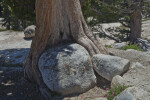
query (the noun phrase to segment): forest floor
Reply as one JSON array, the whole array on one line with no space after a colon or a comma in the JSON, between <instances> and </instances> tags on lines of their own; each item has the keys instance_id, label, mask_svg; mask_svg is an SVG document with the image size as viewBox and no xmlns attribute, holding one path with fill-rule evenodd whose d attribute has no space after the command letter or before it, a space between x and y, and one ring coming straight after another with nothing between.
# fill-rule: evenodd
<instances>
[{"instance_id":1,"label":"forest floor","mask_svg":"<svg viewBox=\"0 0 150 100\"><path fill-rule=\"evenodd\" d=\"M24 79L24 74L22 66L23 61L27 55L30 49L30 47L32 40L26 40L25 41L23 32L3 31L4 32L0 32L0 100L43 100L37 88L34 84L32 84ZM85 93L71 97L56 97L53 99L57 100L61 99L66 100L91 100L105 95L106 93L105 88L109 86L107 85L110 85L110 82L103 82L101 81L103 80L98 80L102 82L94 88ZM148 22L144 22L143 27L143 31L142 36L143 38L148 37L150 36L150 30L149 25L150 27L150 21L146 21ZM109 50L111 51L117 55L120 56L122 56L125 51L123 51L119 50L117 53L116 50ZM105 39L105 43L108 43L112 41L110 41ZM2 57L5 58L5 63L2 58L1 60ZM133 60L134 62L134 59L130 59Z\"/></svg>"}]
</instances>

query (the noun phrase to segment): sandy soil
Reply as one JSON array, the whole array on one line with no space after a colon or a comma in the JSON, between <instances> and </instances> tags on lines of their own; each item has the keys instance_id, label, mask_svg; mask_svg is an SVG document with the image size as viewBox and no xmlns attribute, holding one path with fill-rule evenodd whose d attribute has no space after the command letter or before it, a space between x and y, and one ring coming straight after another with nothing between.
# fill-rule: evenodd
<instances>
[{"instance_id":1,"label":"sandy soil","mask_svg":"<svg viewBox=\"0 0 150 100\"><path fill-rule=\"evenodd\" d=\"M145 38L150 37L150 20L146 20L148 21L144 21L142 24L142 37Z\"/></svg>"},{"instance_id":2,"label":"sandy soil","mask_svg":"<svg viewBox=\"0 0 150 100\"><path fill-rule=\"evenodd\" d=\"M10 49L23 48L30 48L31 40L25 40L24 37L24 33L22 32L18 32L6 31L2 31L4 32L0 32L0 50Z\"/></svg>"}]
</instances>

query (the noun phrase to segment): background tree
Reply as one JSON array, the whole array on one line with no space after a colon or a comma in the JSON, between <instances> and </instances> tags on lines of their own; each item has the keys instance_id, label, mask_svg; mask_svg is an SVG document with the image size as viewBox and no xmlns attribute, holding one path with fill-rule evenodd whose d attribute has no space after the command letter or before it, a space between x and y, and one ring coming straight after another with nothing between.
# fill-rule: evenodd
<instances>
[{"instance_id":1,"label":"background tree","mask_svg":"<svg viewBox=\"0 0 150 100\"><path fill-rule=\"evenodd\" d=\"M117 22L119 21L122 25L123 26L117 29L119 32L120 30L119 34L114 36L114 37L119 38L118 41L125 41L129 40L132 41L139 37L140 35L141 33L140 30L133 32L134 29L135 31L134 27L130 27L135 25L132 25L131 24L131 19L133 23L134 22L131 18L133 14L132 12L136 9L133 10L133 4L134 6L136 5L138 1L136 0L79 0L81 1L83 14L89 26L94 26L101 23L106 23ZM16 17L17 16L21 21L21 25L25 28L25 26L29 25L30 21L31 23L35 23L35 0L5 0L12 10ZM149 6L150 2L149 0L145 0L142 4L141 2L141 9L143 13L143 16L145 16L145 18L149 17L150 12L150 8ZM135 33L136 34L140 34L139 35L136 35L137 37L135 37ZM100 33L103 34L103 32ZM136 25L138 24L134 24ZM138 27L137 29L139 29ZM25 16L22 16L23 15ZM137 32L138 31L140 32Z\"/></svg>"},{"instance_id":2,"label":"background tree","mask_svg":"<svg viewBox=\"0 0 150 100\"><path fill-rule=\"evenodd\" d=\"M82 6L84 15L86 19L86 20L91 27L95 26L99 26L99 28L98 30L94 28L94 30L96 30L100 32L100 36L105 37L109 37L107 38L113 39L118 42L121 41L127 41L127 40L129 36L130 30L129 31L130 27L130 20L128 8L123 0L104 0L106 1L102 0L88 0L89 2L84 3ZM114 37L107 35L100 24L103 23L111 23L114 22L119 22L121 23L123 27L116 28L118 29L114 31L119 31L118 33L120 34L116 35L112 36ZM90 19L93 19L91 20L89 20L89 19L90 16ZM88 12L89 11L91 12ZM99 30L100 29L102 30Z\"/></svg>"},{"instance_id":3,"label":"background tree","mask_svg":"<svg viewBox=\"0 0 150 100\"><path fill-rule=\"evenodd\" d=\"M107 23L116 22L122 17L124 16L121 14L120 7L120 0L104 0L106 1L102 0L87 0L87 2L85 2L82 4L82 8L84 16L86 20L90 26L93 26L100 23ZM90 17L93 19L90 21L88 21L89 16Z\"/></svg>"},{"instance_id":4,"label":"background tree","mask_svg":"<svg viewBox=\"0 0 150 100\"><path fill-rule=\"evenodd\" d=\"M16 17L22 21L29 21L35 23L35 0L5 0L5 1L12 9L12 10L16 16Z\"/></svg>"},{"instance_id":5,"label":"background tree","mask_svg":"<svg viewBox=\"0 0 150 100\"><path fill-rule=\"evenodd\" d=\"M143 16L145 19L149 19L150 17L150 0L143 0L142 7L142 12Z\"/></svg>"},{"instance_id":6,"label":"background tree","mask_svg":"<svg viewBox=\"0 0 150 100\"><path fill-rule=\"evenodd\" d=\"M0 17L2 17L2 8L0 4ZM0 0L1 3L3 1L1 0Z\"/></svg>"},{"instance_id":7,"label":"background tree","mask_svg":"<svg viewBox=\"0 0 150 100\"><path fill-rule=\"evenodd\" d=\"M2 17L5 19L3 20L4 24L2 25L6 26L7 29L15 30L20 31L24 29L29 25L35 24L35 13L33 9L33 11L27 6L23 4L27 4L31 1L29 0L28 1L28 2L19 1L7 0L2 0L0 4L2 8ZM34 8L33 4L32 7ZM27 7L28 7L27 9L26 7Z\"/></svg>"},{"instance_id":8,"label":"background tree","mask_svg":"<svg viewBox=\"0 0 150 100\"><path fill-rule=\"evenodd\" d=\"M130 41L134 42L134 40L135 42L137 38L141 38L141 34L142 26L141 28L142 24L142 0L134 0L132 3L131 7L132 7L131 11L133 8L133 11L131 12L130 19L131 17L130 22L131 25L130 30L131 30L130 37L129 36Z\"/></svg>"},{"instance_id":9,"label":"background tree","mask_svg":"<svg viewBox=\"0 0 150 100\"><path fill-rule=\"evenodd\" d=\"M2 17L4 18L3 22L4 22L3 26L7 26L5 27L10 30L11 28L11 8L7 5L5 1L3 1L1 2L2 10Z\"/></svg>"},{"instance_id":10,"label":"background tree","mask_svg":"<svg viewBox=\"0 0 150 100\"><path fill-rule=\"evenodd\" d=\"M90 16L92 19L91 21L87 20L88 24L94 26L101 23L104 23L109 22L107 23L114 22L119 22L123 25L121 27L116 30L119 30L120 32L119 34L114 36L115 37L119 38L119 40L111 37L109 35L108 37L117 41L135 41L136 39L141 37L141 26L142 18L144 15L145 17L143 18L148 18L149 14L150 14L150 10L149 6L150 2L149 0L145 0L143 3L143 0L104 0L88 0L88 2L84 3L82 7L84 8L83 11L84 14L86 19L88 19ZM105 32L100 32L100 34L104 34L104 36L108 36L107 35L103 33ZM143 16L142 17L142 12L143 12Z\"/></svg>"}]
</instances>

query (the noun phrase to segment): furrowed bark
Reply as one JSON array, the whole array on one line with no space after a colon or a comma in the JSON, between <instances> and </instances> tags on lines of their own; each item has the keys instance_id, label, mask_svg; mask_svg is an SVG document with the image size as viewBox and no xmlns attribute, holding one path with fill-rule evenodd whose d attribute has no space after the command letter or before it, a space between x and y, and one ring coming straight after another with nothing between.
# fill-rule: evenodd
<instances>
[{"instance_id":1,"label":"furrowed bark","mask_svg":"<svg viewBox=\"0 0 150 100\"><path fill-rule=\"evenodd\" d=\"M129 37L129 38L131 42L135 42L137 38L141 38L141 33L142 29L141 31L142 27L141 29L142 21L142 9L141 4L142 6L142 0L137 0L133 3L136 3L133 5L134 9L133 12L131 14L131 18L130 23L131 21L130 25L131 23L131 33Z\"/></svg>"}]
</instances>

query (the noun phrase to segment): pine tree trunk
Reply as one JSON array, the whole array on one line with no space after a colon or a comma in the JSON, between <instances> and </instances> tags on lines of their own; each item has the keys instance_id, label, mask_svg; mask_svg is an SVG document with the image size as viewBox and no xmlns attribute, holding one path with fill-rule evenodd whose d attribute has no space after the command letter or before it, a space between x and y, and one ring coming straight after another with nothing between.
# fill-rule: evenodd
<instances>
[{"instance_id":1,"label":"pine tree trunk","mask_svg":"<svg viewBox=\"0 0 150 100\"><path fill-rule=\"evenodd\" d=\"M103 46L101 44L98 37L95 35L89 30L87 25L82 14L82 13L79 0L36 0L36 35L32 42L31 48L29 54L24 63L25 73L28 78L33 81L37 83L40 88L41 91L46 98L48 98L48 93L46 96L47 90L45 84L44 84L40 73L38 67L38 62L39 58L44 51L45 49L54 47L55 46L63 43L70 42L75 42L81 45L86 48L91 56L92 56L99 53L107 54L107 52Z\"/></svg>"},{"instance_id":2,"label":"pine tree trunk","mask_svg":"<svg viewBox=\"0 0 150 100\"><path fill-rule=\"evenodd\" d=\"M142 18L142 7L141 9L142 0L136 0L134 6L133 5L134 9L134 10L132 14L131 15L131 22L130 20L131 24L130 22L131 26L131 33L129 39L130 37L130 41L135 42L135 41L137 38L141 38L141 32Z\"/></svg>"}]
</instances>

